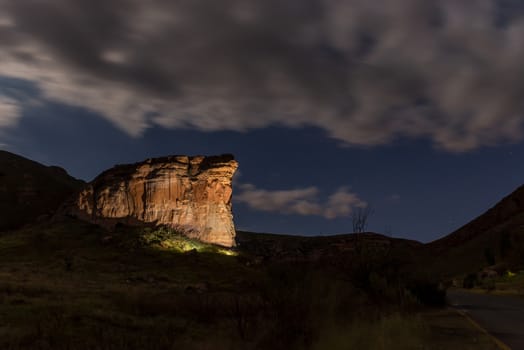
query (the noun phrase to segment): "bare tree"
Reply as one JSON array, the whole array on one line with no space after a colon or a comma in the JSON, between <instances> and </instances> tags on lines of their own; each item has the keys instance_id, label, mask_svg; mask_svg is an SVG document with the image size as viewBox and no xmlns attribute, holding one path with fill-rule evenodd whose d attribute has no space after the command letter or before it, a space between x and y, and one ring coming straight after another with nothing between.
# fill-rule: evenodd
<instances>
[{"instance_id":1,"label":"bare tree","mask_svg":"<svg viewBox=\"0 0 524 350\"><path fill-rule=\"evenodd\" d=\"M361 207L354 209L352 215L352 220L353 232L356 233L362 233L366 232L368 224L369 217L373 214L373 209L368 206L363 208Z\"/></svg>"},{"instance_id":2,"label":"bare tree","mask_svg":"<svg viewBox=\"0 0 524 350\"><path fill-rule=\"evenodd\" d=\"M354 209L352 213L352 220L353 232L355 235L355 242L354 240L355 247L355 251L357 254L357 256L361 256L363 253L364 244L363 240L363 233L366 232L369 218L373 211L370 206L360 207Z\"/></svg>"}]
</instances>

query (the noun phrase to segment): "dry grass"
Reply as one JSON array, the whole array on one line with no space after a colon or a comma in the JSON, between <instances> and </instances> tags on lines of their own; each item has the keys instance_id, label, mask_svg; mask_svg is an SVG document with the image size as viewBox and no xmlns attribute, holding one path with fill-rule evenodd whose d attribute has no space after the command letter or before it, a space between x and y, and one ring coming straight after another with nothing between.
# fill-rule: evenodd
<instances>
[{"instance_id":1,"label":"dry grass","mask_svg":"<svg viewBox=\"0 0 524 350\"><path fill-rule=\"evenodd\" d=\"M437 310L426 312L420 314L420 318L425 325L427 331L426 336L424 349L461 350L476 350L480 349L491 350L498 350L499 348L489 335L481 332L475 327L465 318L454 310Z\"/></svg>"},{"instance_id":2,"label":"dry grass","mask_svg":"<svg viewBox=\"0 0 524 350\"><path fill-rule=\"evenodd\" d=\"M43 226L0 235L0 349L24 349L211 349L337 349L387 348L390 343L406 349L429 345L437 335L424 319L391 301L385 302L376 300L387 286L380 282L381 293L371 293L356 289L345 273L326 266L319 267L291 263L267 265L247 264L249 257L224 255L212 247L201 247L201 252L158 249L143 245L133 232L128 230L109 234L95 226L70 221L50 226ZM413 297L409 303L416 304Z\"/></svg>"}]
</instances>

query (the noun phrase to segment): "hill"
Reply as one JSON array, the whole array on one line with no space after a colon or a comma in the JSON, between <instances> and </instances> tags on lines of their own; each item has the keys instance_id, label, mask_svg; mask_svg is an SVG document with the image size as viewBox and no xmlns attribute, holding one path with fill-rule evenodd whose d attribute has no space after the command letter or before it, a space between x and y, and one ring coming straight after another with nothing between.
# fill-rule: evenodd
<instances>
[{"instance_id":1,"label":"hill","mask_svg":"<svg viewBox=\"0 0 524 350\"><path fill-rule=\"evenodd\" d=\"M4 151L0 151L0 213L0 231L13 229L35 221L40 217L52 215L59 205L83 185L83 181L71 177L64 169L54 166L46 166L20 156Z\"/></svg>"},{"instance_id":2,"label":"hill","mask_svg":"<svg viewBox=\"0 0 524 350\"><path fill-rule=\"evenodd\" d=\"M442 273L450 275L477 271L481 268L489 265L502 264L516 268L524 267L524 186L521 186L480 216L448 235L442 238L427 244L425 248L429 250L427 257L431 257L432 262L428 262L432 271L438 270Z\"/></svg>"},{"instance_id":3,"label":"hill","mask_svg":"<svg viewBox=\"0 0 524 350\"><path fill-rule=\"evenodd\" d=\"M369 232L358 234L344 234L320 236L305 236L259 233L241 231L237 231L236 240L239 248L245 252L265 260L278 261L308 261L335 260L348 255L354 255L359 245L365 244L366 248L376 250L383 252L385 251L389 254L393 252L408 257L413 254L409 253L423 246L420 242L398 238L394 238L375 233Z\"/></svg>"}]
</instances>

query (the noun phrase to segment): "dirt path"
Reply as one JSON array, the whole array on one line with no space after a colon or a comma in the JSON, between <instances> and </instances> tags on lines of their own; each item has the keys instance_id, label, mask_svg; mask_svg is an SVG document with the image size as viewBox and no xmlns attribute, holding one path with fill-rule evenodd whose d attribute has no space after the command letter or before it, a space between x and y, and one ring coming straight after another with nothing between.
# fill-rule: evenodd
<instances>
[{"instance_id":1,"label":"dirt path","mask_svg":"<svg viewBox=\"0 0 524 350\"><path fill-rule=\"evenodd\" d=\"M492 335L514 350L524 350L524 300L516 297L501 296L486 294L471 293L459 290L448 290L448 300L449 304L459 310L464 312Z\"/></svg>"}]
</instances>

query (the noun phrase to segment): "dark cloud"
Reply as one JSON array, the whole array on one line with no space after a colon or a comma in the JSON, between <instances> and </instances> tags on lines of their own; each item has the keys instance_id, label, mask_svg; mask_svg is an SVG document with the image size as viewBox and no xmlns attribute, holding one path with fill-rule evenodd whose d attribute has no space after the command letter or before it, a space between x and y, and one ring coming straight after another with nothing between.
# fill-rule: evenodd
<instances>
[{"instance_id":1,"label":"dark cloud","mask_svg":"<svg viewBox=\"0 0 524 350\"><path fill-rule=\"evenodd\" d=\"M128 23L131 16L141 9L131 1L119 0L70 1L64 0L44 2L36 0L15 2L8 2L7 10L16 24L15 30L20 34L29 36L39 44L59 62L102 78L106 80L128 82L152 91L156 93L161 92L172 93L174 83L172 77L166 75L163 68L159 68L155 63L156 49L148 52L146 47L131 39L132 24ZM118 64L105 59L104 53L109 50L117 50L122 46L134 51L132 57L129 61Z\"/></svg>"},{"instance_id":2,"label":"dark cloud","mask_svg":"<svg viewBox=\"0 0 524 350\"><path fill-rule=\"evenodd\" d=\"M86 108L100 113L131 135L138 135L153 124L168 127L189 127L204 130L242 130L278 124L293 127L312 125L326 130L331 136L349 144L366 145L384 144L398 137L430 138L438 146L455 152L503 142L520 141L523 135L524 84L520 78L523 73L524 46L521 39L524 35L523 5L513 0L439 1L402 0L375 2L363 0L223 0L140 1L136 0L0 0L0 75L35 81L43 92L43 98ZM13 124L13 101L5 98L0 101L7 116L0 115L0 125Z\"/></svg>"}]
</instances>

